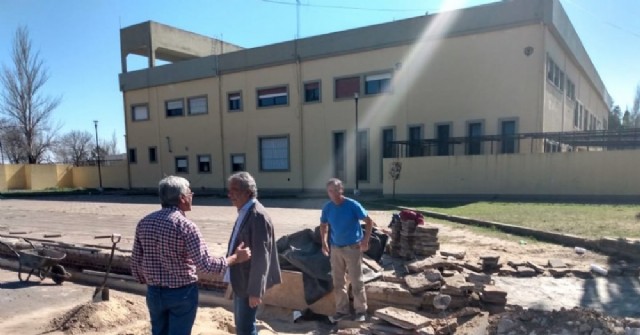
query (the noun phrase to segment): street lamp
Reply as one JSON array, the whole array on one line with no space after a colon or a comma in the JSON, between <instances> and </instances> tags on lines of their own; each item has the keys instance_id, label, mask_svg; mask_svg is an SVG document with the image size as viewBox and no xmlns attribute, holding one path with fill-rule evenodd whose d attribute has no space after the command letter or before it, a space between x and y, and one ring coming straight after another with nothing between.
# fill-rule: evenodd
<instances>
[{"instance_id":1,"label":"street lamp","mask_svg":"<svg viewBox=\"0 0 640 335\"><path fill-rule=\"evenodd\" d=\"M354 195L359 195L359 167L358 165L359 161L358 138L359 134L358 119L358 103L359 95L356 91L354 94L355 108L355 184Z\"/></svg>"},{"instance_id":2,"label":"street lamp","mask_svg":"<svg viewBox=\"0 0 640 335\"><path fill-rule=\"evenodd\" d=\"M102 180L101 173L100 154L99 148L98 133L98 120L93 120L94 124L96 140L96 153L98 170L99 178L99 190L102 191Z\"/></svg>"}]
</instances>

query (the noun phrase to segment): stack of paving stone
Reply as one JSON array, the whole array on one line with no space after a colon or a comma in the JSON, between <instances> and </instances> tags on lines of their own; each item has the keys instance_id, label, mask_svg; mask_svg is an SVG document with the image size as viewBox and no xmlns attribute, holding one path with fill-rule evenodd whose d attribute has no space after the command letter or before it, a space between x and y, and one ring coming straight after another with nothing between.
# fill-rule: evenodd
<instances>
[{"instance_id":1,"label":"stack of paving stone","mask_svg":"<svg viewBox=\"0 0 640 335\"><path fill-rule=\"evenodd\" d=\"M422 225L417 225L416 221L410 220L394 219L392 226L392 231L391 256L407 259L413 259L417 257L427 257L435 255L439 249L440 245L438 241L439 228Z\"/></svg>"}]
</instances>

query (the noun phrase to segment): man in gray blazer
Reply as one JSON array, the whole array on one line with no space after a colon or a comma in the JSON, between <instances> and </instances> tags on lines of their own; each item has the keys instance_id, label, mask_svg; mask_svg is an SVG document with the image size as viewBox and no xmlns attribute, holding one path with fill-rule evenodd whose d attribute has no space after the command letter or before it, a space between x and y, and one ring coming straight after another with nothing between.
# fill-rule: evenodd
<instances>
[{"instance_id":1,"label":"man in gray blazer","mask_svg":"<svg viewBox=\"0 0 640 335\"><path fill-rule=\"evenodd\" d=\"M257 335L256 324L256 314L258 305L262 302L262 298L266 290L274 285L281 283L281 275L272 222L264 207L257 199L258 190L254 179L248 172L240 172L228 177L228 196L232 203L238 210L238 217L234 226L228 245L231 252L242 243L250 248L253 254L250 261L229 267L224 279L231 284L233 292L234 308L234 316L237 335Z\"/></svg>"}]
</instances>

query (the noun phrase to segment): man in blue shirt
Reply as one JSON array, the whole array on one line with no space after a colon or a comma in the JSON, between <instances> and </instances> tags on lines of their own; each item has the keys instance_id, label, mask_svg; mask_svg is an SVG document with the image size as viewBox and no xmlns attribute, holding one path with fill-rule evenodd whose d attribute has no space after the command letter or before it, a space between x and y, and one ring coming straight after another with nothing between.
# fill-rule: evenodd
<instances>
[{"instance_id":1,"label":"man in blue shirt","mask_svg":"<svg viewBox=\"0 0 640 335\"><path fill-rule=\"evenodd\" d=\"M330 257L336 307L336 313L331 319L336 322L350 315L349 297L347 291L346 277L348 274L354 299L355 321L363 322L366 318L367 303L362 274L362 253L368 250L372 228L375 224L359 202L343 195L344 190L342 181L336 178L332 178L327 183L327 193L331 201L327 202L323 207L320 220L321 224L320 229L322 241L322 250L325 255ZM363 232L360 225L361 220L365 222L365 231Z\"/></svg>"}]
</instances>

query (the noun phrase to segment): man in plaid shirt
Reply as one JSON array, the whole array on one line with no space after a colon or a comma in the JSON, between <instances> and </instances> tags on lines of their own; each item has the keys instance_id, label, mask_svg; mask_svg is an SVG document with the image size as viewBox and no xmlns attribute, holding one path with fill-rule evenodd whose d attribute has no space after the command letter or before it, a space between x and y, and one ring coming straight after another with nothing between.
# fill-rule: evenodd
<instances>
[{"instance_id":1,"label":"man in plaid shirt","mask_svg":"<svg viewBox=\"0 0 640 335\"><path fill-rule=\"evenodd\" d=\"M197 225L186 217L185 212L191 210L193 194L186 179L181 177L169 176L159 181L159 194L163 208L144 217L137 225L131 260L131 271L134 278L148 286L146 299L150 315L152 335L190 335L196 315L198 303L198 294L196 270L212 273L224 273L228 266L246 261L251 257L250 249L241 244L235 249L235 253L227 257L212 258Z\"/></svg>"}]
</instances>

